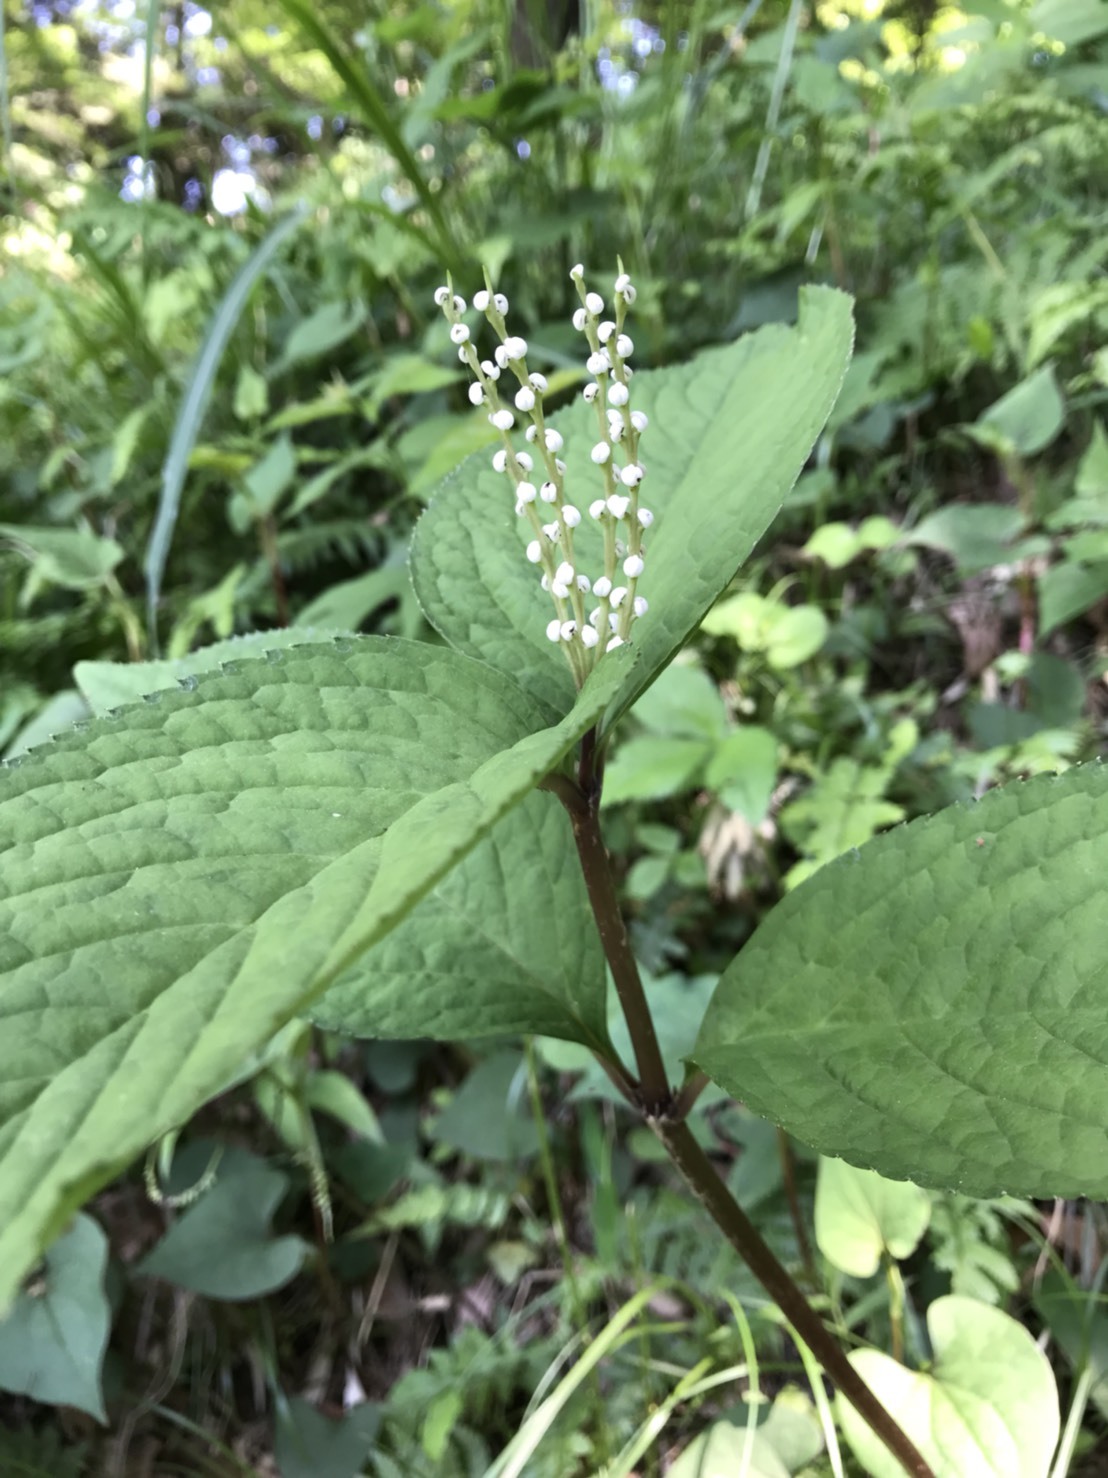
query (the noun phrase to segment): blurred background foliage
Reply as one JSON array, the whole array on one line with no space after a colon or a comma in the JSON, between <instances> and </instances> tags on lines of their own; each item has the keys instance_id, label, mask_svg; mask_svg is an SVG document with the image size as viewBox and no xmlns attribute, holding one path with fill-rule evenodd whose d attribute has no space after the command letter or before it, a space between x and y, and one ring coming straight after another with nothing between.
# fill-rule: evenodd
<instances>
[{"instance_id":1,"label":"blurred background foliage","mask_svg":"<svg viewBox=\"0 0 1108 1478\"><path fill-rule=\"evenodd\" d=\"M608 833L623 866L635 941L677 1055L717 973L784 889L883 827L1012 778L1098 755L1108 732L1108 8L1099 0L817 0L436 0L229 0L208 10L193 0L2 0L0 233L0 748L14 755L87 713L77 664L173 656L233 634L302 624L433 638L411 596L403 561L412 525L441 478L491 434L471 405L431 292L449 270L468 293L485 265L510 298L533 363L567 394L576 382L568 266L633 273L638 363L660 365L794 312L801 283L832 282L857 297L858 351L837 409L772 535L677 666L639 704L609 768ZM387 1396L379 1433L350 1429L334 1473L394 1473L482 1473L595 1316L651 1272L685 1280L651 1307L665 1338L624 1349L634 1376L572 1392L571 1420L544 1437L526 1473L588 1473L614 1456L681 1369L770 1349L779 1389L799 1367L769 1318L754 1345L709 1312L720 1286L751 1292L724 1249L710 1248L586 1063L552 1043L537 1053L352 1044L294 1032L201 1127L285 1165L279 1217L303 1239L243 1308L192 1284L163 1248L170 1299L121 1280L173 1215L132 1176L99 1200L115 1271L111 1441L68 1421L64 1453L27 1402L15 1412L38 1472L129 1457L155 1431L166 1472L269 1472L254 1423L275 1411L283 1472L324 1471L314 1409ZM1100 1212L970 1205L945 1197L905 1283L833 1284L836 1315L880 1344L893 1318L951 1287L1030 1310L1029 1268L1051 1251L1071 1292L1094 1283ZM784 1254L801 1259L815 1172L762 1125L708 1097L697 1120ZM526 1083L559 1105L548 1140L502 1133ZM1042 1298L1029 1318L1073 1352ZM308 1429L317 1467L299 1470L291 1448ZM809 1471L840 1471L826 1452Z\"/></svg>"}]
</instances>

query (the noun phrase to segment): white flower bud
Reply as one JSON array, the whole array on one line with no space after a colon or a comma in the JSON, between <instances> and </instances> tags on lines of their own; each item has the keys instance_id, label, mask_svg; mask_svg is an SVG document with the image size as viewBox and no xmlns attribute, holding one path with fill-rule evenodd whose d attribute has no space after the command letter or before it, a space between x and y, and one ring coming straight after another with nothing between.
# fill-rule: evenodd
<instances>
[{"instance_id":1,"label":"white flower bud","mask_svg":"<svg viewBox=\"0 0 1108 1478\"><path fill-rule=\"evenodd\" d=\"M494 293L493 298L494 307L502 315L507 314L509 307L509 302L506 296L500 293Z\"/></svg>"},{"instance_id":2,"label":"white flower bud","mask_svg":"<svg viewBox=\"0 0 1108 1478\"><path fill-rule=\"evenodd\" d=\"M646 430L649 423L646 413L638 410L633 410L630 415L631 423L635 430L640 433Z\"/></svg>"},{"instance_id":3,"label":"white flower bud","mask_svg":"<svg viewBox=\"0 0 1108 1478\"><path fill-rule=\"evenodd\" d=\"M593 594L599 598L604 599L610 596L612 589L612 585L610 579L606 576L602 576L594 582L593 589Z\"/></svg>"},{"instance_id":4,"label":"white flower bud","mask_svg":"<svg viewBox=\"0 0 1108 1478\"><path fill-rule=\"evenodd\" d=\"M618 293L624 293L631 284L631 277L626 273L621 273L616 279L614 285L614 290Z\"/></svg>"},{"instance_id":5,"label":"white flower bud","mask_svg":"<svg viewBox=\"0 0 1108 1478\"><path fill-rule=\"evenodd\" d=\"M603 298L598 294L594 292L590 292L586 295L585 302L585 306L589 313L596 316L603 312L604 306Z\"/></svg>"},{"instance_id":6,"label":"white flower bud","mask_svg":"<svg viewBox=\"0 0 1108 1478\"><path fill-rule=\"evenodd\" d=\"M572 528L579 526L581 519L581 515L579 510L574 505L566 504L562 509L562 521L567 527Z\"/></svg>"},{"instance_id":7,"label":"white flower bud","mask_svg":"<svg viewBox=\"0 0 1108 1478\"><path fill-rule=\"evenodd\" d=\"M613 632L617 632L620 624L620 616L615 612L611 612L609 615L609 629Z\"/></svg>"},{"instance_id":8,"label":"white flower bud","mask_svg":"<svg viewBox=\"0 0 1108 1478\"><path fill-rule=\"evenodd\" d=\"M489 414L488 421L498 430L506 432L512 429L515 423L514 417L510 411L503 408Z\"/></svg>"},{"instance_id":9,"label":"white flower bud","mask_svg":"<svg viewBox=\"0 0 1108 1478\"><path fill-rule=\"evenodd\" d=\"M621 519L625 516L630 505L630 499L627 495L613 494L607 500L607 508L616 519Z\"/></svg>"},{"instance_id":10,"label":"white flower bud","mask_svg":"<svg viewBox=\"0 0 1108 1478\"><path fill-rule=\"evenodd\" d=\"M571 641L577 630L577 624L575 620L570 619L561 624L561 636L564 641Z\"/></svg>"},{"instance_id":11,"label":"white flower bud","mask_svg":"<svg viewBox=\"0 0 1108 1478\"><path fill-rule=\"evenodd\" d=\"M517 409L522 412L529 412L534 409L535 401L535 392L529 387L521 387L515 396L514 401Z\"/></svg>"},{"instance_id":12,"label":"white flower bud","mask_svg":"<svg viewBox=\"0 0 1108 1478\"><path fill-rule=\"evenodd\" d=\"M577 262L570 270L570 278L576 282L582 280L584 275L584 269L583 264Z\"/></svg>"},{"instance_id":13,"label":"white flower bud","mask_svg":"<svg viewBox=\"0 0 1108 1478\"><path fill-rule=\"evenodd\" d=\"M641 527L646 528L650 527L654 520L654 515L648 508L640 507L637 511L637 518Z\"/></svg>"},{"instance_id":14,"label":"white flower bud","mask_svg":"<svg viewBox=\"0 0 1108 1478\"><path fill-rule=\"evenodd\" d=\"M598 376L606 373L610 368L610 361L606 353L601 351L592 353L586 359L586 368L591 375Z\"/></svg>"},{"instance_id":15,"label":"white flower bud","mask_svg":"<svg viewBox=\"0 0 1108 1478\"><path fill-rule=\"evenodd\" d=\"M578 590L585 594L589 593L591 589L591 583L588 576L582 574L576 575L575 584Z\"/></svg>"},{"instance_id":16,"label":"white flower bud","mask_svg":"<svg viewBox=\"0 0 1108 1478\"><path fill-rule=\"evenodd\" d=\"M618 608L627 596L627 591L625 587L616 587L611 591L610 602L613 608Z\"/></svg>"},{"instance_id":17,"label":"white flower bud","mask_svg":"<svg viewBox=\"0 0 1108 1478\"><path fill-rule=\"evenodd\" d=\"M610 320L605 320L600 323L597 330L597 337L602 344L607 344L610 339L616 330L616 324Z\"/></svg>"},{"instance_id":18,"label":"white flower bud","mask_svg":"<svg viewBox=\"0 0 1108 1478\"><path fill-rule=\"evenodd\" d=\"M625 644L623 640L619 635L615 635L607 641L605 651L611 651Z\"/></svg>"},{"instance_id":19,"label":"white flower bud","mask_svg":"<svg viewBox=\"0 0 1108 1478\"><path fill-rule=\"evenodd\" d=\"M472 405L476 406L480 406L483 402L485 398L485 392L482 386L478 383L471 383L468 388L468 397Z\"/></svg>"},{"instance_id":20,"label":"white flower bud","mask_svg":"<svg viewBox=\"0 0 1108 1478\"><path fill-rule=\"evenodd\" d=\"M629 336L625 334L620 334L617 339L616 344L616 352L621 359L626 359L630 357L634 350L634 346L633 342Z\"/></svg>"},{"instance_id":21,"label":"white flower bud","mask_svg":"<svg viewBox=\"0 0 1108 1478\"><path fill-rule=\"evenodd\" d=\"M622 407L626 405L629 399L629 392L626 385L617 381L609 386L607 397L609 404L615 407Z\"/></svg>"},{"instance_id":22,"label":"white flower bud","mask_svg":"<svg viewBox=\"0 0 1108 1478\"><path fill-rule=\"evenodd\" d=\"M590 625L594 628L598 627L600 623L602 613L600 608L595 608L589 615L588 620Z\"/></svg>"},{"instance_id":23,"label":"white flower bud","mask_svg":"<svg viewBox=\"0 0 1108 1478\"><path fill-rule=\"evenodd\" d=\"M583 397L587 403L593 403L595 400L600 388L598 384L594 382L586 385L582 392Z\"/></svg>"},{"instance_id":24,"label":"white flower bud","mask_svg":"<svg viewBox=\"0 0 1108 1478\"><path fill-rule=\"evenodd\" d=\"M543 591L549 593L551 589L550 577L544 573L541 577L540 584Z\"/></svg>"},{"instance_id":25,"label":"white flower bud","mask_svg":"<svg viewBox=\"0 0 1108 1478\"><path fill-rule=\"evenodd\" d=\"M644 561L641 556L637 555L630 555L624 560L622 568L625 575L630 579L638 578L643 573L644 565Z\"/></svg>"},{"instance_id":26,"label":"white flower bud","mask_svg":"<svg viewBox=\"0 0 1108 1478\"><path fill-rule=\"evenodd\" d=\"M589 509L590 518L597 519L602 518L607 511L607 505L605 499L597 499L590 504Z\"/></svg>"},{"instance_id":27,"label":"white flower bud","mask_svg":"<svg viewBox=\"0 0 1108 1478\"><path fill-rule=\"evenodd\" d=\"M546 634L548 639L552 642L558 642L561 637L561 622L556 618L549 622L546 628Z\"/></svg>"},{"instance_id":28,"label":"white flower bud","mask_svg":"<svg viewBox=\"0 0 1108 1478\"><path fill-rule=\"evenodd\" d=\"M590 454L593 464L602 465L608 461L611 455L611 446L606 442L602 441L594 445Z\"/></svg>"},{"instance_id":29,"label":"white flower bud","mask_svg":"<svg viewBox=\"0 0 1108 1478\"><path fill-rule=\"evenodd\" d=\"M450 332L450 337L453 343L457 345L465 344L470 339L470 332L467 326L461 323L456 323L451 325Z\"/></svg>"},{"instance_id":30,"label":"white flower bud","mask_svg":"<svg viewBox=\"0 0 1108 1478\"><path fill-rule=\"evenodd\" d=\"M525 428L525 438L529 443L533 443L537 440L538 432L538 428L533 422Z\"/></svg>"},{"instance_id":31,"label":"white flower bud","mask_svg":"<svg viewBox=\"0 0 1108 1478\"><path fill-rule=\"evenodd\" d=\"M500 378L501 370L492 360L482 360L481 367L487 378L495 382Z\"/></svg>"},{"instance_id":32,"label":"white flower bud","mask_svg":"<svg viewBox=\"0 0 1108 1478\"><path fill-rule=\"evenodd\" d=\"M504 340L503 346L510 360L516 361L521 360L525 357L528 348L527 341L521 337L511 336Z\"/></svg>"},{"instance_id":33,"label":"white flower bud","mask_svg":"<svg viewBox=\"0 0 1108 1478\"><path fill-rule=\"evenodd\" d=\"M634 303L637 296L637 291L633 285L629 283L621 290L621 295L628 306Z\"/></svg>"},{"instance_id":34,"label":"white flower bud","mask_svg":"<svg viewBox=\"0 0 1108 1478\"><path fill-rule=\"evenodd\" d=\"M550 504L556 502L558 494L558 490L556 485L553 481L547 480L542 483L539 491L539 495L544 502Z\"/></svg>"},{"instance_id":35,"label":"white flower bud","mask_svg":"<svg viewBox=\"0 0 1108 1478\"><path fill-rule=\"evenodd\" d=\"M545 444L548 451L555 453L559 452L562 448L564 444L564 440L560 432L552 428L545 429Z\"/></svg>"},{"instance_id":36,"label":"white flower bud","mask_svg":"<svg viewBox=\"0 0 1108 1478\"><path fill-rule=\"evenodd\" d=\"M575 575L574 567L567 561L562 561L558 566L554 575L554 579L562 584L569 585L574 581Z\"/></svg>"},{"instance_id":37,"label":"white flower bud","mask_svg":"<svg viewBox=\"0 0 1108 1478\"><path fill-rule=\"evenodd\" d=\"M507 453L505 449L501 449L494 453L492 460L493 470L499 473L505 473L507 466Z\"/></svg>"},{"instance_id":38,"label":"white flower bud","mask_svg":"<svg viewBox=\"0 0 1108 1478\"><path fill-rule=\"evenodd\" d=\"M646 614L649 609L648 601L645 597L639 596L635 596L633 603L633 609L635 617L640 617Z\"/></svg>"},{"instance_id":39,"label":"white flower bud","mask_svg":"<svg viewBox=\"0 0 1108 1478\"><path fill-rule=\"evenodd\" d=\"M516 490L517 500L521 503L525 504L534 502L536 497L536 490L533 484L527 481L521 481L516 486Z\"/></svg>"},{"instance_id":40,"label":"white flower bud","mask_svg":"<svg viewBox=\"0 0 1108 1478\"><path fill-rule=\"evenodd\" d=\"M528 561L534 564L540 563L542 558L542 552L539 540L531 540L526 547L526 557Z\"/></svg>"},{"instance_id":41,"label":"white flower bud","mask_svg":"<svg viewBox=\"0 0 1108 1478\"><path fill-rule=\"evenodd\" d=\"M581 640L584 646L590 649L598 645L599 640L599 635L593 626L586 625L581 632Z\"/></svg>"},{"instance_id":42,"label":"white flower bud","mask_svg":"<svg viewBox=\"0 0 1108 1478\"><path fill-rule=\"evenodd\" d=\"M555 579L550 588L552 594L559 599L564 600L569 598L570 592L569 586L565 583Z\"/></svg>"},{"instance_id":43,"label":"white flower bud","mask_svg":"<svg viewBox=\"0 0 1108 1478\"><path fill-rule=\"evenodd\" d=\"M548 382L545 376L537 372L529 374L529 381L534 390L540 394L544 393L548 387Z\"/></svg>"},{"instance_id":44,"label":"white flower bud","mask_svg":"<svg viewBox=\"0 0 1108 1478\"><path fill-rule=\"evenodd\" d=\"M480 312L485 312L489 306L491 300L489 292L483 289L476 292L473 297L473 308Z\"/></svg>"},{"instance_id":45,"label":"white flower bud","mask_svg":"<svg viewBox=\"0 0 1108 1478\"><path fill-rule=\"evenodd\" d=\"M559 458L555 457L555 468L558 474L564 477L567 469L564 461Z\"/></svg>"},{"instance_id":46,"label":"white flower bud","mask_svg":"<svg viewBox=\"0 0 1108 1478\"><path fill-rule=\"evenodd\" d=\"M453 305L456 312L460 314L465 312L467 305L463 296L455 295L453 299Z\"/></svg>"},{"instance_id":47,"label":"white flower bud","mask_svg":"<svg viewBox=\"0 0 1108 1478\"><path fill-rule=\"evenodd\" d=\"M451 295L449 287L444 284L435 289L434 296L434 301L437 306L441 307L445 306Z\"/></svg>"},{"instance_id":48,"label":"white flower bud","mask_svg":"<svg viewBox=\"0 0 1108 1478\"><path fill-rule=\"evenodd\" d=\"M622 441L625 431L625 424L621 417L618 421L614 421L609 424L609 436L612 441L618 442Z\"/></svg>"},{"instance_id":49,"label":"white flower bud","mask_svg":"<svg viewBox=\"0 0 1108 1478\"><path fill-rule=\"evenodd\" d=\"M643 477L643 469L637 463L629 463L620 470L620 480L625 487L632 488L638 486Z\"/></svg>"},{"instance_id":50,"label":"white flower bud","mask_svg":"<svg viewBox=\"0 0 1108 1478\"><path fill-rule=\"evenodd\" d=\"M498 344L494 350L494 357L498 366L503 369L508 366L509 359L507 353L503 344Z\"/></svg>"},{"instance_id":51,"label":"white flower bud","mask_svg":"<svg viewBox=\"0 0 1108 1478\"><path fill-rule=\"evenodd\" d=\"M517 465L523 468L524 472L530 472L531 468L535 465L530 456L527 452L516 452L516 461Z\"/></svg>"},{"instance_id":52,"label":"white flower bud","mask_svg":"<svg viewBox=\"0 0 1108 1478\"><path fill-rule=\"evenodd\" d=\"M546 539L552 543L556 543L560 541L561 531L561 525L556 521L541 526Z\"/></svg>"},{"instance_id":53,"label":"white flower bud","mask_svg":"<svg viewBox=\"0 0 1108 1478\"><path fill-rule=\"evenodd\" d=\"M584 331L587 321L587 315L586 311L583 307L579 307L574 312L572 316L572 322L574 329L580 332Z\"/></svg>"},{"instance_id":54,"label":"white flower bud","mask_svg":"<svg viewBox=\"0 0 1108 1478\"><path fill-rule=\"evenodd\" d=\"M459 362L468 365L470 349L465 345L458 348L457 355Z\"/></svg>"}]
</instances>

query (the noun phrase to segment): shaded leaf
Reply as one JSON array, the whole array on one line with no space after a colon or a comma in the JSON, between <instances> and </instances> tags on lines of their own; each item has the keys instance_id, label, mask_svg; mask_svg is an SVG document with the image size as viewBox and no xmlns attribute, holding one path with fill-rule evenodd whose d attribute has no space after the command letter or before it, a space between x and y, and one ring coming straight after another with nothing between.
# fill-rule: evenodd
<instances>
[{"instance_id":1,"label":"shaded leaf","mask_svg":"<svg viewBox=\"0 0 1108 1478\"><path fill-rule=\"evenodd\" d=\"M111 1311L104 1284L108 1255L107 1239L95 1220L80 1214L46 1254L45 1267L29 1288L20 1292L6 1316L0 1317L0 1389L29 1396L42 1403L76 1407L106 1423L101 1384L101 1369L110 1331Z\"/></svg>"},{"instance_id":2,"label":"shaded leaf","mask_svg":"<svg viewBox=\"0 0 1108 1478\"><path fill-rule=\"evenodd\" d=\"M840 1160L823 1157L819 1162L814 1219L816 1241L823 1255L837 1268L853 1277L866 1278L877 1272L886 1253L895 1260L909 1258L928 1228L932 1202L927 1192L909 1182L888 1180L872 1171L858 1169Z\"/></svg>"}]
</instances>

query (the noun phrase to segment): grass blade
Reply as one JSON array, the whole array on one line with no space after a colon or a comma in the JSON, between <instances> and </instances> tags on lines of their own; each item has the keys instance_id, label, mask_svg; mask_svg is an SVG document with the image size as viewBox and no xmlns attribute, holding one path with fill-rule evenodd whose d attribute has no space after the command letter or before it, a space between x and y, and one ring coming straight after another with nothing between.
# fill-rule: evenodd
<instances>
[{"instance_id":1,"label":"grass blade","mask_svg":"<svg viewBox=\"0 0 1108 1478\"><path fill-rule=\"evenodd\" d=\"M144 565L147 587L148 627L151 653L157 655L157 607L190 456L207 410L216 373L228 341L252 289L286 239L303 223L309 212L304 205L276 224L236 275L218 307L204 343L196 359L176 422L162 473L162 485L155 523L148 543Z\"/></svg>"},{"instance_id":2,"label":"grass blade","mask_svg":"<svg viewBox=\"0 0 1108 1478\"><path fill-rule=\"evenodd\" d=\"M383 142L398 166L413 187L435 226L446 263L456 270L460 267L459 254L451 231L414 155L405 142L382 99L362 67L358 66L340 42L318 15L309 0L278 0L279 7L299 28L306 38L326 56L332 68L345 84L351 100Z\"/></svg>"}]
</instances>

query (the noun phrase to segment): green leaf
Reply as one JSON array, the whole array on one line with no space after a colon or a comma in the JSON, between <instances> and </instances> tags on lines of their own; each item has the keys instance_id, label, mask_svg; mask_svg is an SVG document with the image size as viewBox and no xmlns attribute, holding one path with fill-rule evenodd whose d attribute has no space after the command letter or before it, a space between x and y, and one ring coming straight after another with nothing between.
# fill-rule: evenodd
<instances>
[{"instance_id":1,"label":"green leaf","mask_svg":"<svg viewBox=\"0 0 1108 1478\"><path fill-rule=\"evenodd\" d=\"M212 1187L178 1216L168 1231L135 1269L137 1273L161 1278L191 1292L223 1301L242 1301L261 1297L285 1285L296 1275L311 1247L298 1236L274 1236L271 1227L272 1216L289 1188L289 1176L244 1150L232 1146L222 1154ZM211 1145L196 1143L188 1159L196 1168L198 1179L211 1152Z\"/></svg>"},{"instance_id":2,"label":"green leaf","mask_svg":"<svg viewBox=\"0 0 1108 1478\"><path fill-rule=\"evenodd\" d=\"M891 1181L871 1171L859 1169L837 1159L821 1158L818 1171L814 1220L816 1240L821 1252L835 1267L856 1278L867 1278L878 1272L884 1254L896 1259L909 1258L928 1228L932 1201L927 1192L907 1181Z\"/></svg>"},{"instance_id":3,"label":"green leaf","mask_svg":"<svg viewBox=\"0 0 1108 1478\"><path fill-rule=\"evenodd\" d=\"M643 501L656 515L640 590L650 600L650 612L635 624L635 646L641 657L605 721L609 727L672 659L749 554L793 485L835 400L853 341L849 298L828 288L803 289L799 327L770 326L678 367L637 375L632 403L651 417L643 442ZM429 619L455 648L488 661L543 700L563 708L572 689L563 657L545 638L546 606L523 552L529 534L513 513L510 488L483 453L471 458L445 482L417 527L412 550L413 582ZM588 454L597 434L593 410L579 402L549 419L565 435L566 485L572 500L586 507L600 484ZM600 566L601 534L588 519L578 531L582 562L590 572Z\"/></svg>"},{"instance_id":4,"label":"green leaf","mask_svg":"<svg viewBox=\"0 0 1108 1478\"><path fill-rule=\"evenodd\" d=\"M1108 595L1108 561L1087 565L1074 561L1064 560L1044 571L1039 582L1040 621L1040 636L1045 637L1068 621L1088 610Z\"/></svg>"},{"instance_id":5,"label":"green leaf","mask_svg":"<svg viewBox=\"0 0 1108 1478\"><path fill-rule=\"evenodd\" d=\"M1004 562L1011 556L1007 546L1023 527L1023 515L1017 507L993 504L953 504L934 513L906 535L907 542L936 548L951 556L963 571L972 572Z\"/></svg>"},{"instance_id":6,"label":"green leaf","mask_svg":"<svg viewBox=\"0 0 1108 1478\"><path fill-rule=\"evenodd\" d=\"M704 740L717 740L727 732L727 710L718 686L699 665L673 664L662 672L656 681L637 701L634 708L635 719L655 734Z\"/></svg>"},{"instance_id":7,"label":"green leaf","mask_svg":"<svg viewBox=\"0 0 1108 1478\"><path fill-rule=\"evenodd\" d=\"M260 517L271 512L282 495L291 484L296 473L296 456L290 436L285 432L277 438L262 457L245 476L244 485L254 517Z\"/></svg>"},{"instance_id":8,"label":"green leaf","mask_svg":"<svg viewBox=\"0 0 1108 1478\"><path fill-rule=\"evenodd\" d=\"M789 1478L789 1470L764 1434L756 1428L748 1433L747 1427L717 1420L685 1448L669 1470L669 1478L733 1478L743 1473L748 1478Z\"/></svg>"},{"instance_id":9,"label":"green leaf","mask_svg":"<svg viewBox=\"0 0 1108 1478\"><path fill-rule=\"evenodd\" d=\"M1099 421L1094 424L1093 435L1089 445L1082 457L1075 480L1075 491L1080 497L1101 500L1108 513L1108 435L1103 424Z\"/></svg>"},{"instance_id":10,"label":"green leaf","mask_svg":"<svg viewBox=\"0 0 1108 1478\"><path fill-rule=\"evenodd\" d=\"M815 1148L892 1176L981 1196L1001 1194L1105 1196L1108 1192L1103 1126L1108 1118L1108 975L1103 948L1103 880L1108 870L1108 767L1089 765L990 792L979 802L903 826L826 865L775 907L722 977L692 1056L726 1090Z\"/></svg>"},{"instance_id":11,"label":"green leaf","mask_svg":"<svg viewBox=\"0 0 1108 1478\"><path fill-rule=\"evenodd\" d=\"M632 800L659 800L678 793L688 788L704 763L713 753L713 745L702 740L649 734L635 737L621 744L607 767L602 801L606 807Z\"/></svg>"},{"instance_id":12,"label":"green leaf","mask_svg":"<svg viewBox=\"0 0 1108 1478\"><path fill-rule=\"evenodd\" d=\"M827 619L818 607L807 605L791 607L781 601L764 597L750 591L745 591L720 603L705 617L703 628L708 634L732 636L744 651L764 653L772 666L781 669L793 667L813 656L825 641L829 629Z\"/></svg>"},{"instance_id":13,"label":"green leaf","mask_svg":"<svg viewBox=\"0 0 1108 1478\"><path fill-rule=\"evenodd\" d=\"M286 1021L341 976L457 864L597 720L626 678L629 653L605 656L570 714L556 724L507 678L445 649L381 638L352 638L229 666L220 675L101 720L0 774L0 1014L0 1304L67 1215L153 1139L182 1122ZM475 1036L488 1029L476 1013L468 1026Z\"/></svg>"},{"instance_id":14,"label":"green leaf","mask_svg":"<svg viewBox=\"0 0 1108 1478\"><path fill-rule=\"evenodd\" d=\"M190 456L202 426L223 352L254 286L284 242L306 219L309 211L303 205L276 223L238 272L216 310L203 345L191 369L188 386L176 420L162 472L162 483L155 523L148 542L144 563L150 624L153 630L165 567L174 532Z\"/></svg>"},{"instance_id":15,"label":"green leaf","mask_svg":"<svg viewBox=\"0 0 1108 1478\"><path fill-rule=\"evenodd\" d=\"M365 319L366 311L364 305L352 305L344 301L326 302L296 325L289 336L279 363L275 365L270 378L275 378L297 363L317 358L338 347L360 329Z\"/></svg>"},{"instance_id":16,"label":"green leaf","mask_svg":"<svg viewBox=\"0 0 1108 1478\"><path fill-rule=\"evenodd\" d=\"M1034 1295L1034 1306L1077 1375L1088 1369L1091 1379L1089 1397L1103 1418L1108 1420L1108 1314L1094 1289L1083 1288L1051 1266L1046 1272Z\"/></svg>"},{"instance_id":17,"label":"green leaf","mask_svg":"<svg viewBox=\"0 0 1108 1478\"><path fill-rule=\"evenodd\" d=\"M820 527L809 538L801 552L809 557L820 560L832 569L843 568L858 556L862 547L858 534L850 525L842 522L831 522Z\"/></svg>"},{"instance_id":18,"label":"green leaf","mask_svg":"<svg viewBox=\"0 0 1108 1478\"><path fill-rule=\"evenodd\" d=\"M852 1364L941 1478L1046 1478L1059 1432L1058 1396L1049 1362L1026 1329L1004 1313L970 1299L947 1295L932 1302L926 1315L935 1361L930 1372L912 1372L877 1350L863 1350L849 1355ZM873 1478L903 1478L903 1468L846 1401L839 1398L837 1404L843 1432L856 1458Z\"/></svg>"},{"instance_id":19,"label":"green leaf","mask_svg":"<svg viewBox=\"0 0 1108 1478\"><path fill-rule=\"evenodd\" d=\"M566 812L548 795L535 793L514 809L386 936L309 1008L316 1023L353 1035L403 1038L433 1035L446 1040L474 1035L472 1022L481 1019L484 1035L536 1032L602 1045L606 1040L606 977L603 953L590 910Z\"/></svg>"},{"instance_id":20,"label":"green leaf","mask_svg":"<svg viewBox=\"0 0 1108 1478\"><path fill-rule=\"evenodd\" d=\"M1010 390L983 413L973 427L967 428L980 440L1002 453L1013 453L1025 457L1042 451L1055 439L1065 423L1065 407L1052 365L1045 365Z\"/></svg>"},{"instance_id":21,"label":"green leaf","mask_svg":"<svg viewBox=\"0 0 1108 1478\"><path fill-rule=\"evenodd\" d=\"M469 1075L438 1118L431 1134L434 1141L477 1159L518 1161L528 1159L536 1153L539 1141L529 1102L526 1068L522 1054L516 1050L505 1050L485 1059Z\"/></svg>"},{"instance_id":22,"label":"green leaf","mask_svg":"<svg viewBox=\"0 0 1108 1478\"><path fill-rule=\"evenodd\" d=\"M6 1315L0 1318L0 1389L29 1396L40 1403L73 1406L106 1423L101 1384L101 1369L109 1335L111 1312L104 1284L108 1255L107 1239L95 1220L79 1214L46 1255L45 1269L26 1290L20 1292Z\"/></svg>"},{"instance_id":23,"label":"green leaf","mask_svg":"<svg viewBox=\"0 0 1108 1478\"><path fill-rule=\"evenodd\" d=\"M323 627L299 626L237 636L207 646L180 658L134 663L88 661L76 663L73 672L78 688L94 714L100 716L157 692L175 689L184 679L218 671L224 663L265 656L269 652L335 639L349 633Z\"/></svg>"},{"instance_id":24,"label":"green leaf","mask_svg":"<svg viewBox=\"0 0 1108 1478\"><path fill-rule=\"evenodd\" d=\"M731 811L741 813L752 827L758 826L767 814L776 778L777 766L777 742L773 734L760 726L744 726L730 734L719 744L707 767L704 783L720 793L721 798Z\"/></svg>"},{"instance_id":25,"label":"green leaf","mask_svg":"<svg viewBox=\"0 0 1108 1478\"><path fill-rule=\"evenodd\" d=\"M364 1402L346 1413L340 1420L333 1420L321 1414L307 1401L300 1397L277 1403L274 1453L281 1478L355 1478L362 1473L380 1422L381 1408L375 1403Z\"/></svg>"},{"instance_id":26,"label":"green leaf","mask_svg":"<svg viewBox=\"0 0 1108 1478\"><path fill-rule=\"evenodd\" d=\"M113 540L97 536L89 529L68 529L0 524L0 539L9 540L32 564L34 573L39 580L75 590L89 589L100 585L125 556L122 547Z\"/></svg>"}]
</instances>

